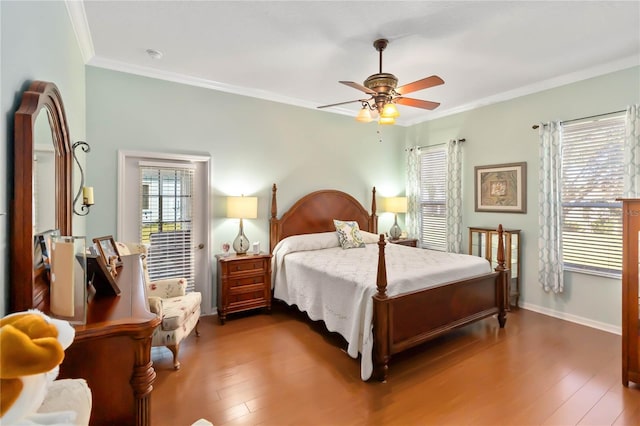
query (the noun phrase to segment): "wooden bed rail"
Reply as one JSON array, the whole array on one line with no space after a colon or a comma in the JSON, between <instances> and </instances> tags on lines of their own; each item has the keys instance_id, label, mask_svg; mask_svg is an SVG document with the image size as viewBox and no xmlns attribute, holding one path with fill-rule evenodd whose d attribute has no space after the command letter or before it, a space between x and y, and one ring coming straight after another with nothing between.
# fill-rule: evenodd
<instances>
[{"instance_id":1,"label":"wooden bed rail","mask_svg":"<svg viewBox=\"0 0 640 426\"><path fill-rule=\"evenodd\" d=\"M388 296L386 292L388 283L385 256L385 236L381 235L378 243L379 249L377 276L377 291L373 298L373 331L374 337L373 360L373 378L385 382L388 374L388 365L392 355L422 343L456 328L461 327L496 314L500 329L505 327L506 321L506 312L509 306L509 286L510 272L505 265L503 228L501 223L498 227L497 268L491 273L456 282L452 282L403 295ZM459 301L449 306L441 306L454 299Z\"/></svg>"}]
</instances>

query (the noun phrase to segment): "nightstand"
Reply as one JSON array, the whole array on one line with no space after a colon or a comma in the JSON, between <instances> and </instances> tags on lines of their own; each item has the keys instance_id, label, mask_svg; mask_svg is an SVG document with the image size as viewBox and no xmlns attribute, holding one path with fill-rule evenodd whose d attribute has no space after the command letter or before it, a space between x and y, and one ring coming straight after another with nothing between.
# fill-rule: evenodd
<instances>
[{"instance_id":1,"label":"nightstand","mask_svg":"<svg viewBox=\"0 0 640 426\"><path fill-rule=\"evenodd\" d=\"M417 247L417 239L405 238L399 238L401 239L393 240L388 240L390 243L402 245L412 247Z\"/></svg>"},{"instance_id":2,"label":"nightstand","mask_svg":"<svg viewBox=\"0 0 640 426\"><path fill-rule=\"evenodd\" d=\"M271 254L255 254L239 255L232 254L228 256L216 255L218 268L217 275L217 309L220 322L224 324L227 314L260 308L265 308L270 311L271 307Z\"/></svg>"}]
</instances>

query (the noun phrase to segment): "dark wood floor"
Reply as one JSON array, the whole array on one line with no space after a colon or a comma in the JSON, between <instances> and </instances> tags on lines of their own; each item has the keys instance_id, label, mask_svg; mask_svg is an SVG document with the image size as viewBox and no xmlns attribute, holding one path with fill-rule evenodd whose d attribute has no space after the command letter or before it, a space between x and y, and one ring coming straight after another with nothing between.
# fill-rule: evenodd
<instances>
[{"instance_id":1,"label":"dark wood floor","mask_svg":"<svg viewBox=\"0 0 640 426\"><path fill-rule=\"evenodd\" d=\"M640 425L640 386L626 388L621 385L621 342L619 336L524 310L510 312L505 330L499 330L496 319L490 318L433 341L392 359L388 383L361 382L359 360L351 359L343 350L343 341L290 308L278 304L271 315L255 314L231 317L222 327L215 316L201 318L200 327L201 337L189 336L181 346L182 370L173 371L169 350L154 347L153 355L157 376L152 397L152 424L157 425L188 425L203 417L217 426L234 425L624 425Z\"/></svg>"}]
</instances>

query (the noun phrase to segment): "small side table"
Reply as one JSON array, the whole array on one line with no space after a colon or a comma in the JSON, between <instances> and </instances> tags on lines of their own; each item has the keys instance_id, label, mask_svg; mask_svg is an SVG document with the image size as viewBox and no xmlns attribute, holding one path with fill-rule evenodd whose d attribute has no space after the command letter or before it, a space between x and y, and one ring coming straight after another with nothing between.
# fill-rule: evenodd
<instances>
[{"instance_id":1,"label":"small side table","mask_svg":"<svg viewBox=\"0 0 640 426\"><path fill-rule=\"evenodd\" d=\"M405 238L399 238L401 239L393 240L389 240L390 243L402 245L412 247L417 247L417 239Z\"/></svg>"},{"instance_id":2,"label":"small side table","mask_svg":"<svg viewBox=\"0 0 640 426\"><path fill-rule=\"evenodd\" d=\"M217 278L217 307L220 323L224 325L227 314L265 307L269 312L271 308L271 254L262 253L241 255L232 254L228 256L216 255L218 265Z\"/></svg>"}]
</instances>

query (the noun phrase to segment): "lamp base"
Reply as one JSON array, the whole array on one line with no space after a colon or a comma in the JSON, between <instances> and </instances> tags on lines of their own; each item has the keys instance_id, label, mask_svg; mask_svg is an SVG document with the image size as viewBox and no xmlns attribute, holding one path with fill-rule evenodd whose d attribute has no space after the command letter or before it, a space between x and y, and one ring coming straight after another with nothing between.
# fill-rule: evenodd
<instances>
[{"instance_id":1,"label":"lamp base","mask_svg":"<svg viewBox=\"0 0 640 426\"><path fill-rule=\"evenodd\" d=\"M233 243L233 248L237 255L245 255L249 249L250 242L244 234L243 229L243 223L241 218L240 223L239 233L235 239Z\"/></svg>"},{"instance_id":2,"label":"lamp base","mask_svg":"<svg viewBox=\"0 0 640 426\"><path fill-rule=\"evenodd\" d=\"M396 213L393 226L390 228L389 233L390 237L392 240L396 240L400 238L402 232L401 229L397 223L397 215Z\"/></svg>"},{"instance_id":3,"label":"lamp base","mask_svg":"<svg viewBox=\"0 0 640 426\"><path fill-rule=\"evenodd\" d=\"M249 248L249 241L243 234L237 236L233 243L233 248L237 255L245 255L247 252Z\"/></svg>"}]
</instances>

